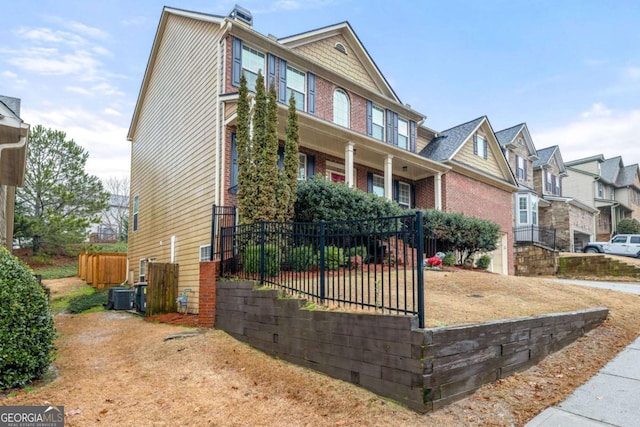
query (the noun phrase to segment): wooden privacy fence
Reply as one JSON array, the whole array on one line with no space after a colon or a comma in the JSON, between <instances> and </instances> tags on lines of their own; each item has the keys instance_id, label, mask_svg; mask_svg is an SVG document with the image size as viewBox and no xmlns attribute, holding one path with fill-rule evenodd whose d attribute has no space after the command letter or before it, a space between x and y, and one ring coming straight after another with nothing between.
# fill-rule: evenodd
<instances>
[{"instance_id":1,"label":"wooden privacy fence","mask_svg":"<svg viewBox=\"0 0 640 427\"><path fill-rule=\"evenodd\" d=\"M84 252L79 255L78 266L78 276L88 284L92 285L95 289L102 289L114 285L123 283L126 279L127 253L96 253Z\"/></svg>"},{"instance_id":2,"label":"wooden privacy fence","mask_svg":"<svg viewBox=\"0 0 640 427\"><path fill-rule=\"evenodd\" d=\"M148 269L146 310L144 315L149 316L158 314L176 312L176 300L178 296L178 264L164 263L148 263Z\"/></svg>"}]
</instances>

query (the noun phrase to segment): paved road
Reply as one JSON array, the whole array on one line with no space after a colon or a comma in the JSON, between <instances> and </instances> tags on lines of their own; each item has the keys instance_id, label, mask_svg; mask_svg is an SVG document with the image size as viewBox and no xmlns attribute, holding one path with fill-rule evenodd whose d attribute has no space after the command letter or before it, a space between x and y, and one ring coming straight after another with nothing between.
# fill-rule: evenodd
<instances>
[{"instance_id":1,"label":"paved road","mask_svg":"<svg viewBox=\"0 0 640 427\"><path fill-rule=\"evenodd\" d=\"M573 279L553 279L554 281L562 283L571 284L594 287L613 290L618 291L631 293L640 295L640 282L634 284L632 283L609 282L601 281L571 280Z\"/></svg>"}]
</instances>

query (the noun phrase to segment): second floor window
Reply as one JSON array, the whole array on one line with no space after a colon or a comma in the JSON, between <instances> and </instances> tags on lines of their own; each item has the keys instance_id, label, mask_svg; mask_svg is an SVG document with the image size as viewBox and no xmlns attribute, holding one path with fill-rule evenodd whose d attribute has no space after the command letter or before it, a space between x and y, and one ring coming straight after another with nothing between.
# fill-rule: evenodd
<instances>
[{"instance_id":1,"label":"second floor window","mask_svg":"<svg viewBox=\"0 0 640 427\"><path fill-rule=\"evenodd\" d=\"M522 180L526 180L526 165L524 157L516 156L517 170L517 178Z\"/></svg>"},{"instance_id":2,"label":"second floor window","mask_svg":"<svg viewBox=\"0 0 640 427\"><path fill-rule=\"evenodd\" d=\"M264 76L265 62L265 56L264 54L244 45L242 47L242 70L247 81L247 87L250 91L255 92L256 81L259 70Z\"/></svg>"},{"instance_id":3,"label":"second floor window","mask_svg":"<svg viewBox=\"0 0 640 427\"><path fill-rule=\"evenodd\" d=\"M384 142L384 126L385 128L384 117L385 115L384 110L374 105L372 108L372 137L377 139Z\"/></svg>"},{"instance_id":4,"label":"second floor window","mask_svg":"<svg viewBox=\"0 0 640 427\"><path fill-rule=\"evenodd\" d=\"M603 197L604 199L604 185L600 182L599 182L595 185L597 185L597 197L602 199Z\"/></svg>"},{"instance_id":5,"label":"second floor window","mask_svg":"<svg viewBox=\"0 0 640 427\"><path fill-rule=\"evenodd\" d=\"M408 149L409 133L409 126L407 121L399 118L398 121L398 147L405 149Z\"/></svg>"},{"instance_id":6,"label":"second floor window","mask_svg":"<svg viewBox=\"0 0 640 427\"><path fill-rule=\"evenodd\" d=\"M286 76L287 90L287 103L293 93L297 109L303 111L305 110L305 101L306 83L305 85L306 74L290 66L287 66Z\"/></svg>"},{"instance_id":7,"label":"second floor window","mask_svg":"<svg viewBox=\"0 0 640 427\"><path fill-rule=\"evenodd\" d=\"M547 171L545 175L546 176L545 183L545 188L548 193L551 193L553 190L553 176L551 172L549 171Z\"/></svg>"},{"instance_id":8,"label":"second floor window","mask_svg":"<svg viewBox=\"0 0 640 427\"><path fill-rule=\"evenodd\" d=\"M347 95L344 91L340 89L336 89L334 92L333 103L333 123L349 128L349 124L350 108L349 99Z\"/></svg>"}]
</instances>

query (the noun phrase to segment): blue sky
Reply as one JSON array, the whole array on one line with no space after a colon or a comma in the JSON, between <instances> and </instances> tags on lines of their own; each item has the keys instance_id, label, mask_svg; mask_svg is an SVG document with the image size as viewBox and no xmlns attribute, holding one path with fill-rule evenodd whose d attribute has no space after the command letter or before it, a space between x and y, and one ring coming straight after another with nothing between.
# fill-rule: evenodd
<instances>
[{"instance_id":1,"label":"blue sky","mask_svg":"<svg viewBox=\"0 0 640 427\"><path fill-rule=\"evenodd\" d=\"M508 0L465 1L247 0L237 2L252 12L256 31L283 37L347 20L402 101L428 116L425 125L440 131L487 114L495 131L526 121L538 149L558 144L565 161L598 154L610 157L621 155L626 165L640 162L640 2L629 0L532 1ZM177 2L154 1L25 0L4 4L0 24L0 94L22 98L22 118L33 126L39 124L61 130L89 151L88 171L103 178L128 174L130 147L126 135L163 5L226 16L236 1L189 0Z\"/></svg>"}]
</instances>

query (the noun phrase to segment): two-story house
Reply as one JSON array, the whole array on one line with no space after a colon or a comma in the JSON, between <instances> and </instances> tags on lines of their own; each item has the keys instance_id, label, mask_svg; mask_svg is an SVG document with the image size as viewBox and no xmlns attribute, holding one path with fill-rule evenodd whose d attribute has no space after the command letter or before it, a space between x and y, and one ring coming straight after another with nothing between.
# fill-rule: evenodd
<instances>
[{"instance_id":1,"label":"two-story house","mask_svg":"<svg viewBox=\"0 0 640 427\"><path fill-rule=\"evenodd\" d=\"M23 186L26 167L26 161L29 130L29 125L23 122L20 117L20 99L6 96L0 96L0 245L4 246L11 250L13 245L14 211L16 187Z\"/></svg>"},{"instance_id":2,"label":"two-story house","mask_svg":"<svg viewBox=\"0 0 640 427\"><path fill-rule=\"evenodd\" d=\"M558 249L573 252L581 251L584 246L595 237L595 221L599 211L575 198L566 196L563 192L563 179L568 175L558 145L537 150L538 158L534 163L534 188L541 197L539 216L539 223L541 227L550 230L554 230Z\"/></svg>"},{"instance_id":3,"label":"two-story house","mask_svg":"<svg viewBox=\"0 0 640 427\"><path fill-rule=\"evenodd\" d=\"M504 274L513 273L513 192L517 190L516 181L502 154L488 119L483 117L439 133L423 126L425 116L401 102L349 24L345 22L280 39L253 30L251 13L237 6L229 16L218 16L164 7L127 137L131 142L129 261L129 280L137 282L145 280L148 261L179 263L179 289L190 288L197 292L189 300L191 313L198 310L199 262L210 259L211 205L226 206L237 204L236 110L240 77L243 72L252 88L260 71L268 84L276 85L279 104L279 140L284 145L288 98L295 96L300 132L299 165L300 180L318 176L393 200L407 208L435 208L493 220L501 226L504 233L490 269Z\"/></svg>"},{"instance_id":4,"label":"two-story house","mask_svg":"<svg viewBox=\"0 0 640 427\"><path fill-rule=\"evenodd\" d=\"M516 180L503 155L497 138L487 117L483 116L471 121L440 132L421 127L418 134L418 145L422 156L442 163L452 168L447 173L430 179L429 183L440 179L442 191L442 209L449 212L459 212L465 215L491 220L500 225L502 232L498 247L491 255L492 259L491 271L506 274L514 274L513 255L513 193L518 190Z\"/></svg>"},{"instance_id":5,"label":"two-story house","mask_svg":"<svg viewBox=\"0 0 640 427\"><path fill-rule=\"evenodd\" d=\"M617 231L616 227L619 221L625 218L640 217L638 211L640 207L640 184L638 168L637 164L625 167L620 156L606 160L602 154L564 163L567 168L567 176L564 180L564 192L599 211L596 222L596 239L600 241L606 241Z\"/></svg>"},{"instance_id":6,"label":"two-story house","mask_svg":"<svg viewBox=\"0 0 640 427\"><path fill-rule=\"evenodd\" d=\"M539 208L540 198L534 184L534 163L538 158L537 152L525 122L515 126L496 132L496 136L502 148L503 153L515 176L518 184L518 190L514 195L514 233L516 242L521 241L539 241Z\"/></svg>"}]
</instances>

